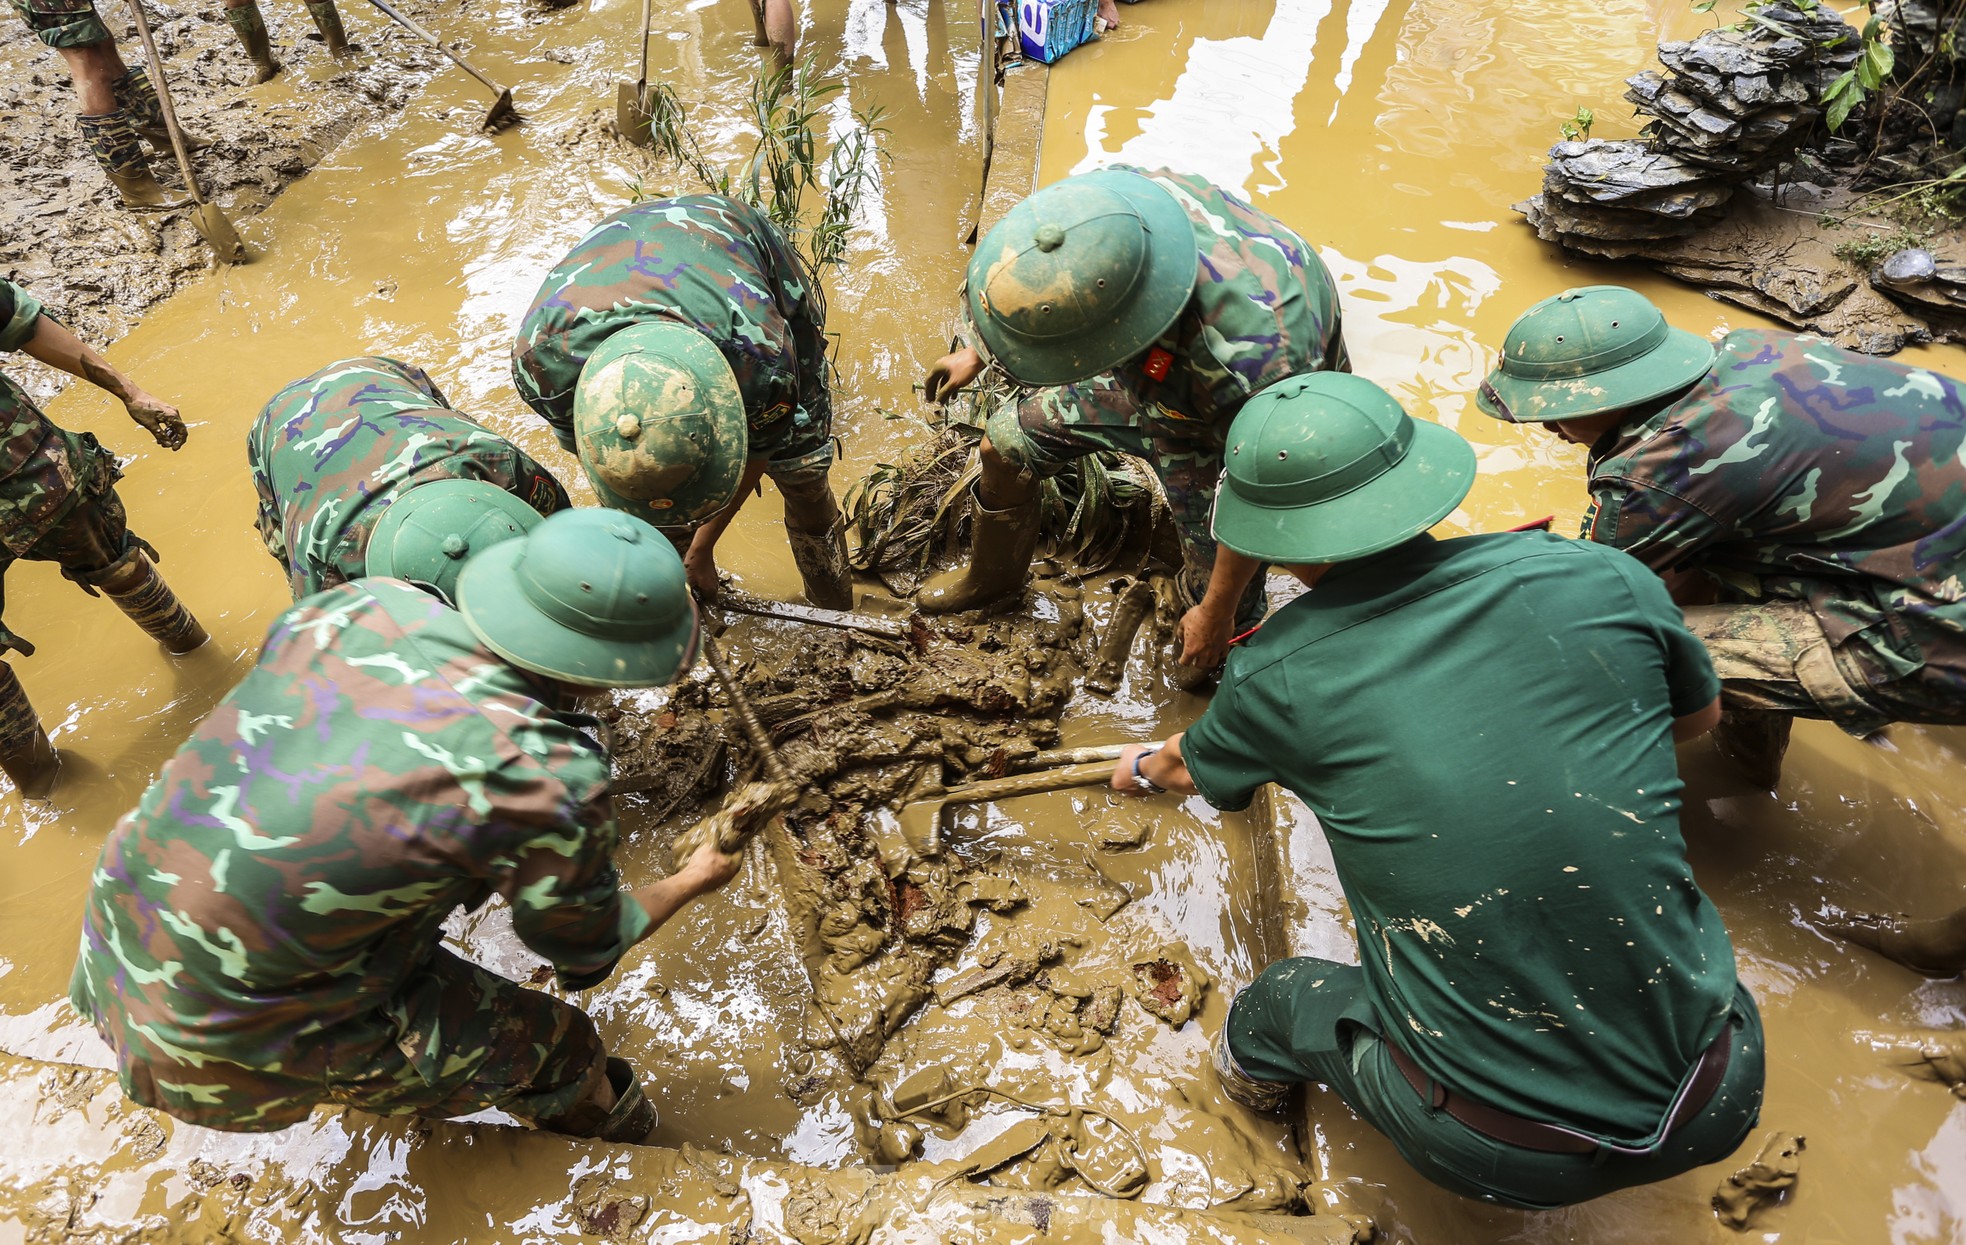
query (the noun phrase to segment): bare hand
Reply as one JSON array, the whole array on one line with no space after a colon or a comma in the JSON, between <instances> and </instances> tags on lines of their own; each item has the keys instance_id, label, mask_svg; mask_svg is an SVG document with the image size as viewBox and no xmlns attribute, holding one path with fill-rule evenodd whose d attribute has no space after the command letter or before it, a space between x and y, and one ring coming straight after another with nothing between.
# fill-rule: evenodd
<instances>
[{"instance_id":1,"label":"bare hand","mask_svg":"<svg viewBox=\"0 0 1966 1245\"><path fill-rule=\"evenodd\" d=\"M703 605L714 605L720 597L721 587L713 554L707 550L700 552L692 548L683 557L687 580L697 600Z\"/></svg>"},{"instance_id":2,"label":"bare hand","mask_svg":"<svg viewBox=\"0 0 1966 1245\"><path fill-rule=\"evenodd\" d=\"M188 434L186 426L180 416L178 409L140 390L125 402L130 417L149 432L159 446L175 451L185 444Z\"/></svg>"},{"instance_id":3,"label":"bare hand","mask_svg":"<svg viewBox=\"0 0 1966 1245\"><path fill-rule=\"evenodd\" d=\"M1181 664L1203 670L1212 670L1221 665L1226 658L1233 631L1234 616L1226 612L1218 614L1204 605L1198 605L1184 613L1180 623L1181 652L1178 660Z\"/></svg>"},{"instance_id":4,"label":"bare hand","mask_svg":"<svg viewBox=\"0 0 1966 1245\"><path fill-rule=\"evenodd\" d=\"M1138 797L1154 794L1136 783L1133 776L1134 759L1154 745L1148 744L1131 744L1124 747L1115 765L1109 784L1114 791L1129 797Z\"/></svg>"},{"instance_id":5,"label":"bare hand","mask_svg":"<svg viewBox=\"0 0 1966 1245\"><path fill-rule=\"evenodd\" d=\"M719 889L733 878L741 866L742 854L726 854L719 849L714 836L710 836L693 854L680 872L691 894L700 895Z\"/></svg>"},{"instance_id":6,"label":"bare hand","mask_svg":"<svg viewBox=\"0 0 1966 1245\"><path fill-rule=\"evenodd\" d=\"M924 379L924 396L929 403L941 401L972 382L981 374L984 365L980 355L974 348L966 347L941 357L930 369Z\"/></svg>"}]
</instances>

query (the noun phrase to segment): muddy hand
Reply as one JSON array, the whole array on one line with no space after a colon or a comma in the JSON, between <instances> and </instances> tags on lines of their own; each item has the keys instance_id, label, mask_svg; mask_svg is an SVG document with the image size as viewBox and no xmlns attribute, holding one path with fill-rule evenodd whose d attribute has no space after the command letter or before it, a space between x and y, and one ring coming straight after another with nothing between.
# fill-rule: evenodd
<instances>
[{"instance_id":1,"label":"muddy hand","mask_svg":"<svg viewBox=\"0 0 1966 1245\"><path fill-rule=\"evenodd\" d=\"M715 605L721 594L721 586L714 557L711 553L698 553L693 550L683 556L687 580L693 593L702 605Z\"/></svg>"},{"instance_id":2,"label":"muddy hand","mask_svg":"<svg viewBox=\"0 0 1966 1245\"><path fill-rule=\"evenodd\" d=\"M175 451L185 444L188 433L178 409L140 390L131 396L125 405L132 419L150 433L159 446Z\"/></svg>"},{"instance_id":3,"label":"muddy hand","mask_svg":"<svg viewBox=\"0 0 1966 1245\"><path fill-rule=\"evenodd\" d=\"M692 895L702 895L721 888L735 876L741 866L742 853L727 854L719 849L714 836L710 836L698 847L681 870L679 876L685 879Z\"/></svg>"},{"instance_id":4,"label":"muddy hand","mask_svg":"<svg viewBox=\"0 0 1966 1245\"><path fill-rule=\"evenodd\" d=\"M1226 658L1233 630L1233 616L1225 614L1218 615L1199 605L1185 612L1180 622L1181 651L1178 661L1183 665L1211 671L1221 665Z\"/></svg>"},{"instance_id":5,"label":"muddy hand","mask_svg":"<svg viewBox=\"0 0 1966 1245\"><path fill-rule=\"evenodd\" d=\"M929 370L924 379L924 398L930 403L940 402L972 382L983 371L983 362L979 353L973 348L966 347L941 357Z\"/></svg>"}]
</instances>

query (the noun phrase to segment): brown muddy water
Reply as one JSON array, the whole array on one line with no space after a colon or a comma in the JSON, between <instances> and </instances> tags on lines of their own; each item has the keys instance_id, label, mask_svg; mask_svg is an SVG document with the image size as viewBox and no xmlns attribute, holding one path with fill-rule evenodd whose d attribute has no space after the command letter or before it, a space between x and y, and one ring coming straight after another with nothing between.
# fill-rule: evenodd
<instances>
[{"instance_id":1,"label":"brown muddy water","mask_svg":"<svg viewBox=\"0 0 1966 1245\"><path fill-rule=\"evenodd\" d=\"M572 466L511 392L505 358L514 324L542 273L592 220L628 201L628 184L693 190L605 134L639 6L607 0L552 16L502 0L469 9L474 53L516 91L529 125L492 139L471 130L478 88L455 72L337 151L243 229L260 262L211 274L159 308L112 353L121 367L183 408L193 439L178 455L144 447L110 402L76 385L49 412L134 456L123 490L135 527L163 551L165 573L212 630L214 644L175 663L43 564L13 568L9 624L43 646L16 667L70 766L51 804L0 803L11 866L0 877L0 1099L10 1142L0 1157L0 1240L801 1240L912 1239L1035 1239L1041 1228L974 1225L919 1166L874 1198L846 1076L809 1051L805 977L770 871L755 867L649 942L581 1002L659 1090L664 1151L589 1146L482 1125L419 1126L333 1111L272 1137L223 1136L123 1108L97 1072L106 1056L63 1001L88 874L103 836L194 722L236 678L283 599L281 578L253 535L243 432L268 394L331 358L377 350L427 367L453 400L574 478ZM1288 1131L1219 1100L1202 1058L1232 990L1285 948L1351 958L1344 905L1310 817L1284 802L1274 816L1285 876L1267 868L1269 828L1188 805L1164 810L1138 849L1113 848L1131 817L1094 791L1029 797L951 816L952 851L1023 883L1034 902L1013 914L984 913L951 972L1047 938L1068 947L1046 987L933 1002L893 1038L870 1077L888 1087L923 1069L1041 1103L1108 1112L1149 1152L1145 1203L1268 1210L1279 1188L1305 1182L1314 1207L1371 1215L1386 1240L1429 1242L1633 1242L1733 1240L1706 1207L1715 1185L1777 1129L1809 1138L1798 1188L1744 1235L1765 1242L1966 1241L1966 1104L1893 1068L1881 1034L1966 1024L1966 993L1829 942L1811 924L1822 904L1934 912L1958 905L1966 870L1959 732L1898 727L1881 748L1805 723L1775 797L1732 784L1704 743L1686 748L1687 832L1699 878L1720 904L1767 1023L1771 1067L1763 1127L1732 1162L1551 1215L1485 1209L1432 1190L1328 1094ZM1661 37L1701 21L1676 0L1555 0L1537 6L1431 0L1153 0L1123 9L1125 28L1052 72L1042 178L1113 160L1191 168L1244 193L1316 241L1339 280L1355 367L1478 445L1485 477L1451 525L1486 531L1550 514L1572 531L1582 505L1577 450L1482 418L1467 400L1502 329L1527 303L1570 285L1612 279L1642 286L1694 332L1755 323L1748 315L1627 269L1564 262L1507 209L1532 191L1558 119L1587 103L1616 137L1618 92ZM802 53L848 78L847 103L887 107L894 159L833 290L845 480L922 438L912 383L941 349L965 253L956 241L977 161L973 7L955 0L822 0L805 8ZM694 103L716 149L731 154L755 58L744 5L659 2L649 71ZM1127 1001L1098 1047L1053 1018L1055 1001L1114 982L1173 943L1215 982L1179 1029ZM1162 734L1191 720L1200 703L1171 693L1137 648L1119 697L1075 701L1062 724L1066 745ZM1271 1240L1269 1225L1129 1210L1102 1218L1052 1217L1053 1240ZM767 499L750 507L723 543L721 562L753 594L789 599L797 583ZM498 970L526 979L537 965L492 911L453 923L459 943ZM924 1128L926 1160L959 1160L1030 1114L998 1101L962 1130ZM630 799L622 866L631 884L659 874L669 832ZM1085 1124L1110 1180L1129 1163L1117 1126ZM735 627L732 652L800 641L776 623ZM1094 623L1112 604L1095 582L1084 597ZM1966 362L1951 350L1924 358L1957 373ZM1044 1183L1028 1160L1006 1182Z\"/></svg>"}]
</instances>

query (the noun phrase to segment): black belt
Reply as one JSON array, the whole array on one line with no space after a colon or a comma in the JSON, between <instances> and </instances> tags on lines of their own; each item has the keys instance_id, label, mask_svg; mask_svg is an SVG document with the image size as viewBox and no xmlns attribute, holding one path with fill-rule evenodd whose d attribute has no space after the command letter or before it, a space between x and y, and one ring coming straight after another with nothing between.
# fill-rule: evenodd
<instances>
[{"instance_id":1,"label":"black belt","mask_svg":"<svg viewBox=\"0 0 1966 1245\"><path fill-rule=\"evenodd\" d=\"M1569 1129L1520 1117L1480 1103L1451 1091L1429 1076L1395 1044L1381 1036L1389 1055L1406 1081L1431 1108L1442 1111L1474 1131L1513 1147L1549 1153L1594 1154L1603 1144ZM1731 1058L1731 1041L1735 1026L1731 1017L1717 1038L1700 1057L1660 1136L1661 1140L1705 1108L1723 1080Z\"/></svg>"}]
</instances>

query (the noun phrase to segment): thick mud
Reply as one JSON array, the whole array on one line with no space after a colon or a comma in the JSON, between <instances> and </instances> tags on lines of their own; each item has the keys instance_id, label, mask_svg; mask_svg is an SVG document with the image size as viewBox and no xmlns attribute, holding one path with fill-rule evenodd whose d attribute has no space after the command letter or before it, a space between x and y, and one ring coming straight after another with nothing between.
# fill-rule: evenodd
<instances>
[{"instance_id":1,"label":"thick mud","mask_svg":"<svg viewBox=\"0 0 1966 1245\"><path fill-rule=\"evenodd\" d=\"M286 1133L253 1138L188 1129L119 1101L100 1045L63 1002L89 871L105 832L249 658L283 596L278 570L257 545L240 442L265 396L332 357L381 350L428 368L454 401L577 479L506 379L509 337L540 275L593 220L643 190L692 187L607 133L615 83L633 63L633 0L548 14L508 0L469 11L475 55L515 87L530 124L492 138L460 120L483 108L476 83L447 70L245 223L260 261L189 282L112 352L118 363L185 410L192 442L174 457L136 447L107 400L78 385L50 413L135 454L122 489L139 530L216 642L176 662L40 564L10 570L9 623L49 641L17 670L71 766L52 803L0 802L10 867L0 878L0 1104L18 1141L0 1156L0 1239L378 1241L1352 1240L1367 1218L1393 1242L1954 1241L1966 1236L1966 1103L1952 1097L1966 994L1830 939L1821 911L1953 911L1966 865L1958 732L1897 728L1880 747L1804 723L1776 796L1732 785L1705 743L1687 748L1688 832L1699 877L1721 906L1768 1025L1771 1066L1763 1128L1727 1162L1560 1213L1533 1215L1472 1205L1430 1188L1328 1092L1288 1122L1254 1116L1221 1097L1206 1055L1234 991L1279 954L1354 955L1341 895L1309 815L1286 799L1223 818L1196 801L1142 805L1089 788L948 808L932 844L893 804L989 775L1030 751L1164 736L1200 711L1154 659L1158 607L1120 575L1054 579L1025 615L954 636L870 642L769 619L733 619L722 648L781 749L816 790L787 820L794 861L759 839L738 882L687 910L579 1002L646 1076L663 1115L654 1148L587 1146L481 1119L430 1126L328 1110ZM1551 515L1572 531L1583 502L1572 449L1476 415L1468 398L1501 331L1523 305L1575 283L1640 284L1692 331L1754 321L1631 268L1563 263L1509 213L1573 101L1604 97L1688 13L1666 0L1498 8L1465 0L1153 0L1051 73L1042 176L1112 159L1195 168L1293 221L1338 274L1357 369L1477 443L1485 475L1451 524L1484 531ZM839 346L841 482L929 443L911 384L945 346L977 166L973 10L941 0L828 0L802 7L804 54L848 77L844 106L886 105L893 154L831 299ZM751 757L713 684L617 701L627 882L665 873L677 829L753 775ZM733 154L755 52L743 6L658 3L650 75L675 85L716 154ZM740 515L719 556L745 593L789 601L799 586L768 496ZM1809 1138L1795 1184L1760 1202L1743 1237L1715 1216L1715 1191L1766 1151L1780 1180L1780 1134ZM453 945L518 980L543 977L495 907L452 921ZM1037 679L988 654L992 626L1008 650L1052 653ZM1098 652L1116 611L1139 637ZM1095 656L1112 697L1079 695ZM907 612L865 583L875 613L903 622ZM303 20L269 3L278 30Z\"/></svg>"}]
</instances>

